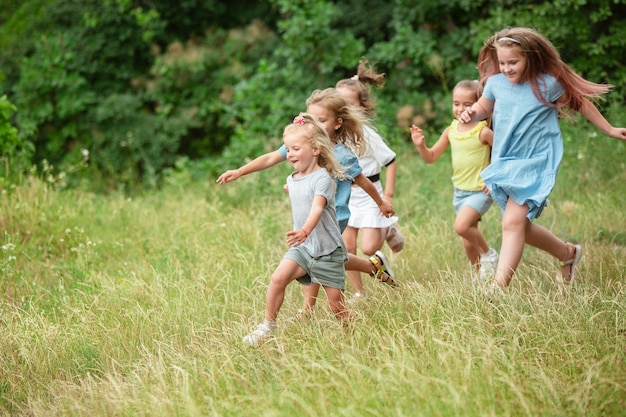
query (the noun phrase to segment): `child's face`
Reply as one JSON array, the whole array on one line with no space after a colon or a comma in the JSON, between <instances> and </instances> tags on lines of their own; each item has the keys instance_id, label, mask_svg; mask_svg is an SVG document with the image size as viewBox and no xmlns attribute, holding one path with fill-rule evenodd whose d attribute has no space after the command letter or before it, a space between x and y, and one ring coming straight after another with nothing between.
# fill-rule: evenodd
<instances>
[{"instance_id":1,"label":"child's face","mask_svg":"<svg viewBox=\"0 0 626 417\"><path fill-rule=\"evenodd\" d=\"M507 78L512 83L519 83L524 81L522 77L525 71L526 65L526 58L518 46L514 46L510 47L498 46L496 50L499 64L499 69Z\"/></svg>"},{"instance_id":2,"label":"child's face","mask_svg":"<svg viewBox=\"0 0 626 417\"><path fill-rule=\"evenodd\" d=\"M320 154L319 149L315 149L309 142L303 132L295 132L284 136L283 141L285 145L287 153L287 159L298 173L307 173L311 171L311 169L317 165L317 156Z\"/></svg>"},{"instance_id":3,"label":"child's face","mask_svg":"<svg viewBox=\"0 0 626 417\"><path fill-rule=\"evenodd\" d=\"M476 91L471 90L466 88L454 88L452 95L452 108L454 116L458 119L463 111L472 106L477 99L476 95Z\"/></svg>"},{"instance_id":4,"label":"child's face","mask_svg":"<svg viewBox=\"0 0 626 417\"><path fill-rule=\"evenodd\" d=\"M332 141L335 136L336 132L342 125L342 118L337 119L334 113L326 108L318 104L310 104L307 109L307 112L315 116L321 122Z\"/></svg>"}]
</instances>

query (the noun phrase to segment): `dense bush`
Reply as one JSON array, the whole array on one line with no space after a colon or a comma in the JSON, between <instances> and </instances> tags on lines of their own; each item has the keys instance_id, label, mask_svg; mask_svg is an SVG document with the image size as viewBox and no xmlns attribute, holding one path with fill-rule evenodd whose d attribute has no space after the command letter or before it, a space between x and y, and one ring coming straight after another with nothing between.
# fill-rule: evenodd
<instances>
[{"instance_id":1,"label":"dense bush","mask_svg":"<svg viewBox=\"0 0 626 417\"><path fill-rule=\"evenodd\" d=\"M388 76L385 88L375 92L378 98L376 124L390 142L408 141L407 126L414 122L437 132L450 119L449 90L461 78L476 78L476 56L485 39L505 26L533 26L550 38L573 68L590 80L617 85L608 102L622 104L626 93L626 70L621 63L626 51L626 0L540 1L394 0L385 4L373 1L271 0L253 3L188 0L176 4L163 0L147 3L129 0L28 0L4 9L0 16L0 61L2 90L17 107L13 122L18 127L20 144L31 143L34 148L31 164L47 160L58 167L73 163L82 148L91 151L89 175L96 179L106 178L109 186L158 186L163 170L178 166L176 160L196 161L212 175L277 146L282 126L304 107L305 100L314 89L332 86L340 79L354 74L359 59L366 58Z\"/></svg>"}]
</instances>

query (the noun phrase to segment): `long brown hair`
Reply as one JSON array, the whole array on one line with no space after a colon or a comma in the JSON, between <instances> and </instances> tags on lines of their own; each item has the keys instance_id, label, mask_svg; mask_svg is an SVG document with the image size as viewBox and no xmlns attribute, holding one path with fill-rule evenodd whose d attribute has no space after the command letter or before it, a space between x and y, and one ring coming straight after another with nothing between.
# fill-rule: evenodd
<instances>
[{"instance_id":1,"label":"long brown hair","mask_svg":"<svg viewBox=\"0 0 626 417\"><path fill-rule=\"evenodd\" d=\"M541 93L539 83L543 80L544 74L548 74L556 78L563 88L565 92L563 108L559 106L561 114L570 117L566 110L580 111L585 101L589 99L594 102L604 94L608 93L613 86L608 84L598 84L585 79L573 71L567 64L563 62L558 51L549 40L533 29L521 27L514 27L501 30L487 40L479 53L478 62L478 70L483 84L491 76L500 72L497 54L497 47L517 47L526 58L527 62L521 80L529 82L534 94L540 101L549 106L557 106L553 103L548 103Z\"/></svg>"},{"instance_id":2,"label":"long brown hair","mask_svg":"<svg viewBox=\"0 0 626 417\"><path fill-rule=\"evenodd\" d=\"M348 88L357 93L357 97L360 105L364 109L365 113L368 117L373 117L376 103L373 95L369 86L374 86L380 88L384 86L386 79L385 80L386 73L377 73L373 66L368 65L367 60L360 60L357 69L357 74L349 78L343 79L337 82L335 87L337 88L341 87Z\"/></svg>"}]
</instances>

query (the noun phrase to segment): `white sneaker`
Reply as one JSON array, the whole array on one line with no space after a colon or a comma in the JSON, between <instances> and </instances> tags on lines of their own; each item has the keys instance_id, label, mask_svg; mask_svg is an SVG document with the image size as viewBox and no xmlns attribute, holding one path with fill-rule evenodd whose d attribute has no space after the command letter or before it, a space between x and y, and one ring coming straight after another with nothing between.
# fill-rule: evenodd
<instances>
[{"instance_id":1,"label":"white sneaker","mask_svg":"<svg viewBox=\"0 0 626 417\"><path fill-rule=\"evenodd\" d=\"M479 277L481 281L485 281L493 277L495 274L499 258L499 256L496 250L491 247L487 253L480 255L480 264Z\"/></svg>"},{"instance_id":2,"label":"white sneaker","mask_svg":"<svg viewBox=\"0 0 626 417\"><path fill-rule=\"evenodd\" d=\"M352 296L347 302L348 304L353 305L357 304L361 302L365 301L365 296L364 294L359 292L355 292Z\"/></svg>"},{"instance_id":3,"label":"white sneaker","mask_svg":"<svg viewBox=\"0 0 626 417\"><path fill-rule=\"evenodd\" d=\"M262 322L264 323L259 324L255 330L248 335L243 338L242 342L247 345L251 347L258 347L262 341L270 337L273 333L277 325L271 325L266 322Z\"/></svg>"}]
</instances>

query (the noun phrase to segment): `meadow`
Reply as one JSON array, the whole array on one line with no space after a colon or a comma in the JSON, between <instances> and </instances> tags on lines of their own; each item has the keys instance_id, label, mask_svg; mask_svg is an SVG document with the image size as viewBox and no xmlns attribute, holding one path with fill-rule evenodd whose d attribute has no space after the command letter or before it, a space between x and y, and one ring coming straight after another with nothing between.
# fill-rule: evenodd
<instances>
[{"instance_id":1,"label":"meadow","mask_svg":"<svg viewBox=\"0 0 626 417\"><path fill-rule=\"evenodd\" d=\"M351 307L356 322L347 331L332 317L322 296L311 319L295 322L289 320L301 304L302 290L296 282L288 288L276 335L258 349L246 348L240 340L263 319L265 294L270 274L286 250L284 233L291 227L290 203L281 186L290 170L288 163L220 187L210 175L200 179L183 170L173 172L161 190L133 197L117 191L106 195L58 186L54 176L33 173L18 185L2 184L0 272L0 416L612 416L626 414L626 144L597 134L587 122L564 123L566 154L549 206L538 221L564 239L582 244L585 249L575 285L566 289L557 281L558 262L543 252L526 246L521 266L508 291L490 302L471 282L460 239L453 233L449 154L433 165L425 165L408 144L397 146L399 169L395 206L406 241L405 249L396 255L384 246L400 285L394 289L365 277L367 300ZM499 249L501 212L493 206L480 226L493 246Z\"/></svg>"}]
</instances>

